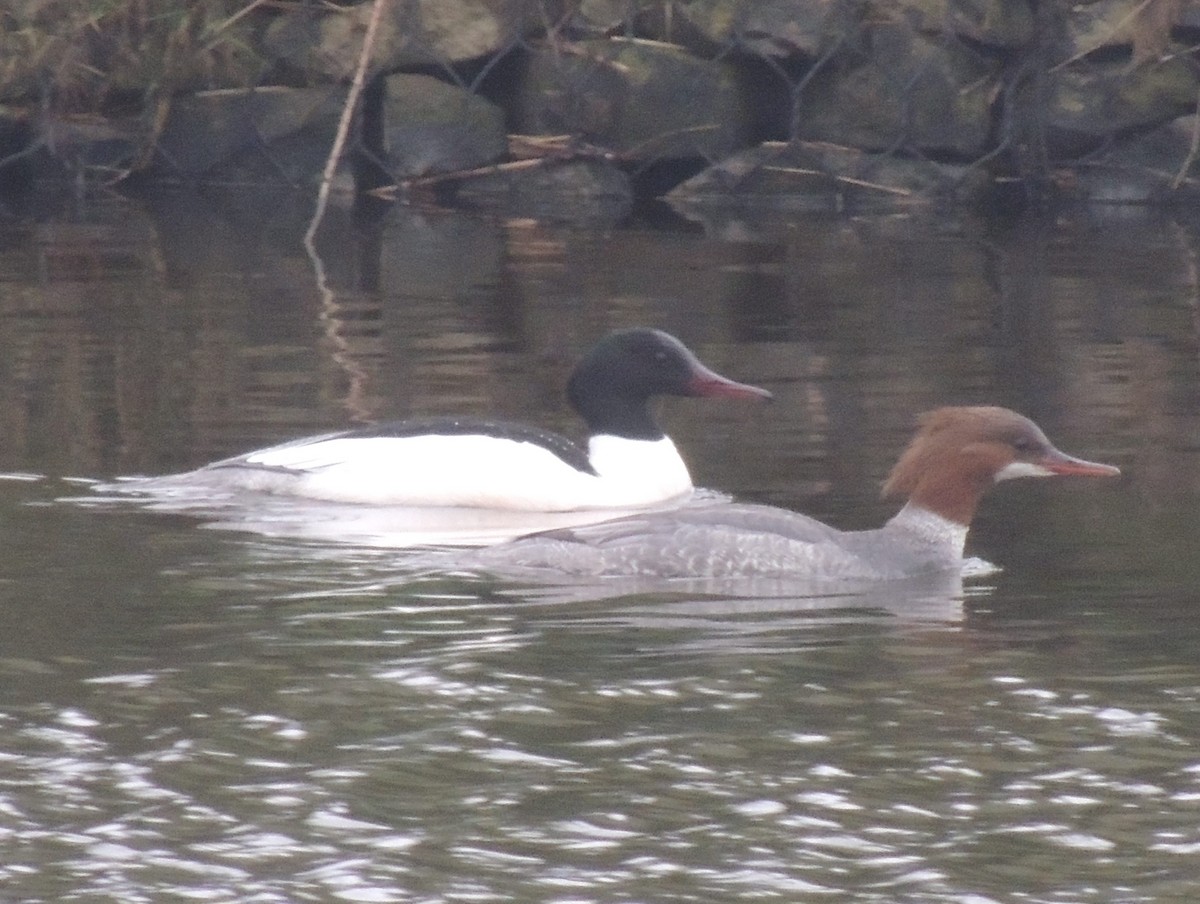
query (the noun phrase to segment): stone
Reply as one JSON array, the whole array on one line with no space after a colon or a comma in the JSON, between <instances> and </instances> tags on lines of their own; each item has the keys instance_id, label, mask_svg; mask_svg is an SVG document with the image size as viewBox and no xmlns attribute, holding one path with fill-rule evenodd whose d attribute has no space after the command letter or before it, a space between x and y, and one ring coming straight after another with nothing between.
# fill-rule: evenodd
<instances>
[{"instance_id":1,"label":"stone","mask_svg":"<svg viewBox=\"0 0 1200 904\"><path fill-rule=\"evenodd\" d=\"M507 144L503 111L485 99L464 89L425 75L397 74L386 78L386 98L383 106L388 170L398 181L404 178L477 167L498 160L507 152Z\"/></svg>"},{"instance_id":2,"label":"stone","mask_svg":"<svg viewBox=\"0 0 1200 904\"><path fill-rule=\"evenodd\" d=\"M1157 46L1160 52L1165 49L1169 41L1170 19L1179 12L1180 3L1170 0L1096 0L1096 2L1071 4L1065 11L1063 40L1060 48L1063 58L1077 59L1099 51L1127 50L1133 52L1134 46ZM1168 19L1161 18L1165 9ZM1148 56L1159 56L1151 52Z\"/></svg>"},{"instance_id":3,"label":"stone","mask_svg":"<svg viewBox=\"0 0 1200 904\"><path fill-rule=\"evenodd\" d=\"M1126 132L1149 129L1194 110L1200 90L1200 77L1188 59L1177 57L1160 62L1131 66L1127 63L1092 63L1084 61L1051 71L1044 115L1052 144L1064 153L1083 152L1103 140Z\"/></svg>"},{"instance_id":4,"label":"stone","mask_svg":"<svg viewBox=\"0 0 1200 904\"><path fill-rule=\"evenodd\" d=\"M629 160L644 161L700 157L718 158L745 144L747 109L733 68L725 63L694 58L677 46L645 40L611 39L544 47L533 54L518 105L518 131L527 134L573 134L614 151Z\"/></svg>"},{"instance_id":5,"label":"stone","mask_svg":"<svg viewBox=\"0 0 1200 904\"><path fill-rule=\"evenodd\" d=\"M1103 154L1079 163L1073 168L1070 179L1060 186L1061 193L1073 199L1096 203L1121 204L1152 204L1175 200L1193 203L1200 195L1200 166L1196 165L1197 142L1200 137L1200 117L1192 114L1180 117L1154 130L1117 143Z\"/></svg>"},{"instance_id":6,"label":"stone","mask_svg":"<svg viewBox=\"0 0 1200 904\"><path fill-rule=\"evenodd\" d=\"M861 20L866 7L864 0L698 0L677 7L674 16L697 31L718 48L736 47L759 57L786 59L799 56L814 59L824 56L861 27Z\"/></svg>"},{"instance_id":7,"label":"stone","mask_svg":"<svg viewBox=\"0 0 1200 904\"><path fill-rule=\"evenodd\" d=\"M629 213L633 200L633 192L628 176L611 162L592 157L570 160L541 160L503 167L485 175L464 181L457 194L458 201L501 211L508 217L529 217L561 221L614 223Z\"/></svg>"},{"instance_id":8,"label":"stone","mask_svg":"<svg viewBox=\"0 0 1200 904\"><path fill-rule=\"evenodd\" d=\"M620 29L627 28L631 26L638 10L638 5L627 0L575 0L571 8L570 24L575 30L591 34L615 33Z\"/></svg>"},{"instance_id":9,"label":"stone","mask_svg":"<svg viewBox=\"0 0 1200 904\"><path fill-rule=\"evenodd\" d=\"M378 27L369 72L373 74L429 65L448 65L506 52L528 32L542 24L539 5L525 0L392 0ZM302 5L276 19L264 34L263 43L269 54L316 80L347 80L356 69L374 4L364 3L347 7Z\"/></svg>"},{"instance_id":10,"label":"stone","mask_svg":"<svg viewBox=\"0 0 1200 904\"><path fill-rule=\"evenodd\" d=\"M839 210L889 208L940 201L978 198L990 187L990 179L981 169L865 152L842 146L814 142L768 143L732 156L679 185L666 196L673 205L697 203L750 204L793 209Z\"/></svg>"},{"instance_id":11,"label":"stone","mask_svg":"<svg viewBox=\"0 0 1200 904\"><path fill-rule=\"evenodd\" d=\"M813 80L802 97L797 126L798 137L878 151L906 150L968 158L978 157L989 149L992 121L991 104L999 88L999 65L958 42L935 39L901 26L880 26L871 31L868 53L854 65L830 67Z\"/></svg>"},{"instance_id":12,"label":"stone","mask_svg":"<svg viewBox=\"0 0 1200 904\"><path fill-rule=\"evenodd\" d=\"M892 21L903 21L916 30L927 35L950 35L972 41L985 46L1008 49L1026 46L1032 43L1036 31L1033 10L1028 0L875 0L871 4L870 19L875 22Z\"/></svg>"},{"instance_id":13,"label":"stone","mask_svg":"<svg viewBox=\"0 0 1200 904\"><path fill-rule=\"evenodd\" d=\"M264 177L271 181L311 184L320 174L334 138L347 90L329 86L305 89L273 87L248 90L224 90L203 92L179 98L173 104L158 143L153 173L191 180Z\"/></svg>"}]
</instances>

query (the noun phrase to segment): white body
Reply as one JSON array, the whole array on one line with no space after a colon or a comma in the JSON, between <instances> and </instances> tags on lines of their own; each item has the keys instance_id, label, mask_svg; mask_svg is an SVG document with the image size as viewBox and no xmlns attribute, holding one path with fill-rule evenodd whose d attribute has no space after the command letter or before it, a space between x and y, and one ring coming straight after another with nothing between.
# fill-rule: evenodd
<instances>
[{"instance_id":1,"label":"white body","mask_svg":"<svg viewBox=\"0 0 1200 904\"><path fill-rule=\"evenodd\" d=\"M577 469L542 445L480 434L398 436L336 436L272 447L212 465L188 475L229 487L335 502L428 507L455 507L541 512L643 508L686 497L693 488L686 466L670 439L634 440L607 435L592 436L587 447L594 474Z\"/></svg>"}]
</instances>

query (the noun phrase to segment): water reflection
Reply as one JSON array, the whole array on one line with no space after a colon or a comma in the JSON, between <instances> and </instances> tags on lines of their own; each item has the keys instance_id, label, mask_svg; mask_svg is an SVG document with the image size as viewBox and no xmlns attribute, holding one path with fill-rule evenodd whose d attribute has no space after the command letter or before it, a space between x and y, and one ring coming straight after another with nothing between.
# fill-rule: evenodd
<instances>
[{"instance_id":1,"label":"water reflection","mask_svg":"<svg viewBox=\"0 0 1200 904\"><path fill-rule=\"evenodd\" d=\"M193 492L163 492L153 480L154 491L142 492L142 480L91 486L92 494L58 498L55 502L113 514L135 511L181 515L199 527L280 541L302 570L309 557L319 562L358 561L362 555L378 554L389 571L382 585L405 592L424 581L461 580L472 594L485 586L512 597L561 604L624 598L641 602L620 616L632 626L647 628L686 623L694 627L714 625L714 642L735 644L762 632L786 633L790 628L877 618L881 615L913 621L958 622L963 616L964 575L978 588L999 569L975 556L964 561L959 571L937 571L901 580L853 580L801 574L781 576L657 577L618 572L600 574L526 565L505 556L506 543L517 537L565 525L580 526L581 512L537 513L460 509L413 509L400 506L334 504L294 497L240 492L217 497L204 486ZM686 506L724 505L730 497L700 489ZM596 522L622 516L619 511L589 513ZM726 616L731 621L728 632L719 627Z\"/></svg>"},{"instance_id":2,"label":"water reflection","mask_svg":"<svg viewBox=\"0 0 1200 904\"><path fill-rule=\"evenodd\" d=\"M366 419L455 412L509 417L571 432L576 428L560 397L567 370L593 340L613 328L647 323L677 333L716 366L771 385L780 401L769 414L676 412L670 429L696 467L738 482L702 480L733 492L751 490L776 501L823 494L818 473L871 484L860 450L903 444L914 412L950 403L984 401L1012 406L1099 456L1130 450L1109 445L1133 420L1156 435L1187 436L1199 400L1189 374L1196 369L1191 234L1177 224L1144 222L1134 243L1082 218L1006 230L970 220L922 223L910 217L852 220L820 218L747 226L736 243L684 232L628 229L605 234L394 207L383 220L364 226L348 211L333 211L321 245L336 293L331 305L315 290L311 265L293 241L304 225L304 205L239 197L204 201L180 194L137 207L115 202L68 230L60 224L9 227L0 263L9 290L0 301L0 342L7 362L0 412L3 468L92 476L179 471L231 454ZM88 267L59 265L66 259L87 259ZM757 440L750 451L741 440L749 430ZM1157 443L1138 453L1161 458Z\"/></svg>"}]
</instances>

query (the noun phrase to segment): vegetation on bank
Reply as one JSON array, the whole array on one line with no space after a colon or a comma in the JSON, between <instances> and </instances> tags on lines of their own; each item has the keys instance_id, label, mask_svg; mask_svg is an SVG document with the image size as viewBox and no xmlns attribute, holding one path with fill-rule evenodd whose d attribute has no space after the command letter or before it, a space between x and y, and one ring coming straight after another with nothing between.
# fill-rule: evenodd
<instances>
[{"instance_id":1,"label":"vegetation on bank","mask_svg":"<svg viewBox=\"0 0 1200 904\"><path fill-rule=\"evenodd\" d=\"M215 88L251 87L265 76L266 61L254 48L245 19L264 3L258 0L11 0L0 18L0 159L41 150L71 170L88 162L72 152L80 143L108 140L118 134L136 149L125 161L124 173L135 171L147 160L168 115L172 99L181 94Z\"/></svg>"},{"instance_id":2,"label":"vegetation on bank","mask_svg":"<svg viewBox=\"0 0 1200 904\"><path fill-rule=\"evenodd\" d=\"M252 45L244 25L247 16L265 5L261 0L27 0L8 0L0 29L0 102L14 105L36 101L64 113L121 113L153 104L154 99L184 91L256 85L264 74L265 61Z\"/></svg>"}]
</instances>

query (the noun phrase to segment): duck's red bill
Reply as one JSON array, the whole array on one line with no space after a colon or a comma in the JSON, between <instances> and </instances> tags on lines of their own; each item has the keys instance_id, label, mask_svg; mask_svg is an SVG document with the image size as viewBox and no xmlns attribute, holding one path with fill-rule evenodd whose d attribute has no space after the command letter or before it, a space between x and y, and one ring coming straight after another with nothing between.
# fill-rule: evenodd
<instances>
[{"instance_id":1,"label":"duck's red bill","mask_svg":"<svg viewBox=\"0 0 1200 904\"><path fill-rule=\"evenodd\" d=\"M692 377L688 384L689 393L695 396L747 399L772 400L773 396L768 390L730 380L712 371L705 371Z\"/></svg>"},{"instance_id":2,"label":"duck's red bill","mask_svg":"<svg viewBox=\"0 0 1200 904\"><path fill-rule=\"evenodd\" d=\"M1088 461L1061 453L1049 456L1040 462L1041 466L1056 475L1068 476L1113 477L1119 476L1121 472L1117 467L1101 463Z\"/></svg>"}]
</instances>

